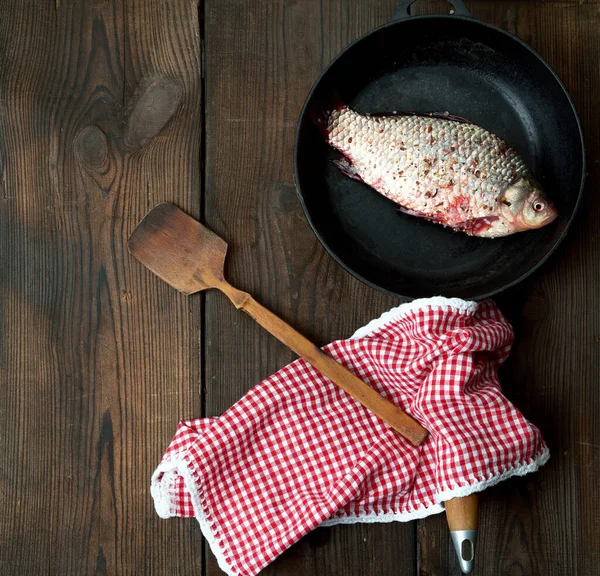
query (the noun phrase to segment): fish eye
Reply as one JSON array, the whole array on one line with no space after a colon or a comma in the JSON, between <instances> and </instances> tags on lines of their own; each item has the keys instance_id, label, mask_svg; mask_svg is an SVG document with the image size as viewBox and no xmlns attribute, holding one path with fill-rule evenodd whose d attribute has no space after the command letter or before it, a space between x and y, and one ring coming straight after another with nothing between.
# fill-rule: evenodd
<instances>
[{"instance_id":1,"label":"fish eye","mask_svg":"<svg viewBox=\"0 0 600 576\"><path fill-rule=\"evenodd\" d=\"M542 201L538 199L533 204L533 210L537 212L540 212L546 208L546 204Z\"/></svg>"}]
</instances>

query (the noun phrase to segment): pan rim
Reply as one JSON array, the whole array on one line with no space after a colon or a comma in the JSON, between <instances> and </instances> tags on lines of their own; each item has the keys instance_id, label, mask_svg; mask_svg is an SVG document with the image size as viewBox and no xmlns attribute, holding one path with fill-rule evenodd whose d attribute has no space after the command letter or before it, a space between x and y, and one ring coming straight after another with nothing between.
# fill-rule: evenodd
<instances>
[{"instance_id":1,"label":"pan rim","mask_svg":"<svg viewBox=\"0 0 600 576\"><path fill-rule=\"evenodd\" d=\"M566 97L577 126L581 153L581 178L576 202L571 214L561 234L547 252L528 270L515 279L495 289L463 298L477 301L486 299L508 290L522 282L542 267L561 244L569 231L578 212L585 186L587 163L583 128L572 97L561 78L549 63L532 47L513 34L497 26L472 17L448 15L423 15L421 16L410 16L401 20L392 21L375 28L354 40L340 51L321 72L311 87L298 118L294 142L294 181L296 192L306 218L314 234L335 261L354 277L372 288L389 295L410 301L421 296L410 296L396 292L372 282L350 267L335 253L316 227L307 206L301 189L298 165L298 154L300 146L300 134L305 121L308 109L315 92L332 67L353 47L372 35L384 29L416 21L445 19L450 23L457 20L484 27L506 36L531 53L549 72Z\"/></svg>"}]
</instances>

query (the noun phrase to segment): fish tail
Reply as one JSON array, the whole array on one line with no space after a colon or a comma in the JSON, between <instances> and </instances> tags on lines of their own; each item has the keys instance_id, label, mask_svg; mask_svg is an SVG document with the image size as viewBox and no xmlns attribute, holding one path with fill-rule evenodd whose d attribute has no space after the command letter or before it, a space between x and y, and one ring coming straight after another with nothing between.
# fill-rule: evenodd
<instances>
[{"instance_id":1,"label":"fish tail","mask_svg":"<svg viewBox=\"0 0 600 576\"><path fill-rule=\"evenodd\" d=\"M323 135L328 136L329 134L329 120L333 112L341 110L346 107L346 105L338 92L334 90L328 92L321 98L317 98L312 108L311 115L312 122L317 126Z\"/></svg>"}]
</instances>

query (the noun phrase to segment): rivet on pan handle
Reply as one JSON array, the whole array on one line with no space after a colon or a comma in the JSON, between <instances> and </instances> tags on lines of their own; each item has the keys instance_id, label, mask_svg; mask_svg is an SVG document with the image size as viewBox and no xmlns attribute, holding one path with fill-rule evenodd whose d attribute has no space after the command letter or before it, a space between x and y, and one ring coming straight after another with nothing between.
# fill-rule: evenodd
<instances>
[{"instance_id":1,"label":"rivet on pan handle","mask_svg":"<svg viewBox=\"0 0 600 576\"><path fill-rule=\"evenodd\" d=\"M410 17L409 10L410 6L417 0L400 0L400 4L399 7L393 15L392 20L401 20ZM472 17L472 15L465 5L462 0L447 0L454 8L451 14L459 16Z\"/></svg>"}]
</instances>

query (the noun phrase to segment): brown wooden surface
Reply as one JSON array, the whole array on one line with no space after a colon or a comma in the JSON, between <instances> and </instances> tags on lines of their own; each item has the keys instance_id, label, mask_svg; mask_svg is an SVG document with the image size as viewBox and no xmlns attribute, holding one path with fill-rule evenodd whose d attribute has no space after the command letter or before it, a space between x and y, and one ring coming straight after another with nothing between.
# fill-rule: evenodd
<instances>
[{"instance_id":1,"label":"brown wooden surface","mask_svg":"<svg viewBox=\"0 0 600 576\"><path fill-rule=\"evenodd\" d=\"M312 234L295 196L291 172L295 122L310 86L326 63L349 41L390 19L396 0L199 0L4 0L0 5L0 574L221 574L194 520L158 520L149 493L149 479L181 417L220 414L256 383L293 358L292 353L216 292L187 299L150 274L126 253L126 237L149 208L161 201L173 202L206 222L230 244L226 276L318 344L344 336L398 302L360 284L333 262ZM517 342L502 376L506 394L542 429L553 455L548 465L537 474L503 483L482 495L476 574L600 575L600 253L598 186L600 182L600 0L470 0L473 15L509 30L536 48L562 76L582 117L588 150L589 178L580 216L564 246L533 281L497 301L516 327ZM453 575L459 572L443 515L415 523L318 528L281 556L264 574L294 575ZM412 11L437 11L444 3L419 0Z\"/></svg>"},{"instance_id":2,"label":"brown wooden surface","mask_svg":"<svg viewBox=\"0 0 600 576\"><path fill-rule=\"evenodd\" d=\"M203 548L198 527L193 521L165 522L157 519L149 492L149 478L180 418L202 409L199 393L201 301L186 300L140 266L127 254L126 239L137 222L155 202L170 199L198 216L200 209L200 38L196 7L189 2L109 1L3 1L0 5L0 267L0 574L199 574ZM164 106L164 93L182 92L177 111Z\"/></svg>"}]
</instances>

